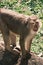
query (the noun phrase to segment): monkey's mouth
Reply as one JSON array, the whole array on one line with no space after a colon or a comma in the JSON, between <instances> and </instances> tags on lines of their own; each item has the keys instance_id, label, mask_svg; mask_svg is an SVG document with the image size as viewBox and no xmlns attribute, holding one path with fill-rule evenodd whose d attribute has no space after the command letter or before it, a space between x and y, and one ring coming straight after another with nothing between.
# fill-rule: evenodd
<instances>
[{"instance_id":1,"label":"monkey's mouth","mask_svg":"<svg viewBox=\"0 0 43 65\"><path fill-rule=\"evenodd\" d=\"M38 30L38 26L37 28L35 27L34 26L33 30L36 31Z\"/></svg>"},{"instance_id":2,"label":"monkey's mouth","mask_svg":"<svg viewBox=\"0 0 43 65\"><path fill-rule=\"evenodd\" d=\"M36 23L34 26L33 30L36 31L38 31L39 25L39 23Z\"/></svg>"}]
</instances>

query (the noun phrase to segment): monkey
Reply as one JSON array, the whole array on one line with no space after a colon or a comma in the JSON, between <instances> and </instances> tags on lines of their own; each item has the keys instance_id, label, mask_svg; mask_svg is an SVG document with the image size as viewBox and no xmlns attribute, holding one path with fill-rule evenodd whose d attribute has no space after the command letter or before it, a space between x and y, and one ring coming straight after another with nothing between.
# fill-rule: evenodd
<instances>
[{"instance_id":1,"label":"monkey","mask_svg":"<svg viewBox=\"0 0 43 65\"><path fill-rule=\"evenodd\" d=\"M40 27L40 20L36 17L38 16L32 15L34 16L23 15L25 14L20 14L14 11L8 9L0 8L0 27L3 37L5 44L5 48L11 52L13 52L12 48L10 46L11 41L9 37L10 31L9 33L10 29L12 32L17 34L20 35L20 39L19 42L21 49L22 53L22 57L25 57L26 59L26 56L29 60L31 56L30 57L30 53L27 52L30 52L31 44L32 40L36 34L38 30ZM31 37L31 35L32 35L32 36ZM9 44L9 45L8 46L8 44ZM27 47L26 48L26 46L27 46ZM27 56L28 56L29 57L27 57ZM20 63L20 65L21 65L21 64Z\"/></svg>"}]
</instances>

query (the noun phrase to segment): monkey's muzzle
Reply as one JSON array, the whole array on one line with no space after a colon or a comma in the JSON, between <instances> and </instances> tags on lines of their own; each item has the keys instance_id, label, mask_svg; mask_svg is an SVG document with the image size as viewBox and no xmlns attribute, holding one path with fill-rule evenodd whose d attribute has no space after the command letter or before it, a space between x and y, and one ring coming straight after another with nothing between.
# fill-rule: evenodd
<instances>
[{"instance_id":1,"label":"monkey's muzzle","mask_svg":"<svg viewBox=\"0 0 43 65\"><path fill-rule=\"evenodd\" d=\"M39 22L36 22L33 29L34 31L38 31L39 26Z\"/></svg>"}]
</instances>

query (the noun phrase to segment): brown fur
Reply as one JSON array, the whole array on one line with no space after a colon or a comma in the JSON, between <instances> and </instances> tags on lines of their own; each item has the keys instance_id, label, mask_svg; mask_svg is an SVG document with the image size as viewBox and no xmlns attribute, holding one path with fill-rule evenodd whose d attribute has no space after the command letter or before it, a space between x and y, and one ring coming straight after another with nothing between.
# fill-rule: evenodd
<instances>
[{"instance_id":1,"label":"brown fur","mask_svg":"<svg viewBox=\"0 0 43 65\"><path fill-rule=\"evenodd\" d=\"M10 30L10 33L11 45L13 45L15 48L16 44L16 35L12 32Z\"/></svg>"},{"instance_id":2,"label":"brown fur","mask_svg":"<svg viewBox=\"0 0 43 65\"><path fill-rule=\"evenodd\" d=\"M19 35L20 35L20 39L19 42L20 40L20 45L22 52L23 56L26 52L25 50L30 51L31 44L32 40L36 34L37 30L38 32L39 25L39 21L36 20L39 19L35 16L31 16L20 14L11 10L6 9L2 9L1 7L0 12L0 28L2 32L5 44L6 49L12 52L12 50L10 46L11 41L9 37L9 32L10 30L15 33ZM36 30L34 32L34 28L35 26ZM37 22L38 22L38 23L37 24ZM8 46L8 44L9 44L9 45Z\"/></svg>"}]
</instances>

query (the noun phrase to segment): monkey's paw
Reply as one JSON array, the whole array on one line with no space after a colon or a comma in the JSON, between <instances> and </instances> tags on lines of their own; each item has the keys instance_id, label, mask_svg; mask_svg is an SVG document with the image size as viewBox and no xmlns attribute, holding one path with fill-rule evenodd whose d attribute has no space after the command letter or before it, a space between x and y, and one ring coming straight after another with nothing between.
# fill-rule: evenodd
<instances>
[{"instance_id":1,"label":"monkey's paw","mask_svg":"<svg viewBox=\"0 0 43 65\"><path fill-rule=\"evenodd\" d=\"M31 56L30 52L27 52L26 50L26 56L25 54L26 59L30 59L31 57Z\"/></svg>"},{"instance_id":2,"label":"monkey's paw","mask_svg":"<svg viewBox=\"0 0 43 65\"><path fill-rule=\"evenodd\" d=\"M31 54L29 52L25 52L27 53L21 57L21 60L20 65L28 65L28 61L31 57Z\"/></svg>"}]
</instances>

